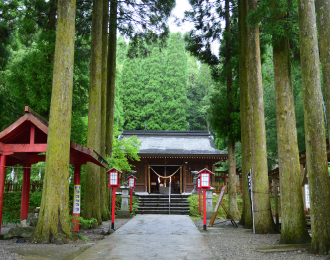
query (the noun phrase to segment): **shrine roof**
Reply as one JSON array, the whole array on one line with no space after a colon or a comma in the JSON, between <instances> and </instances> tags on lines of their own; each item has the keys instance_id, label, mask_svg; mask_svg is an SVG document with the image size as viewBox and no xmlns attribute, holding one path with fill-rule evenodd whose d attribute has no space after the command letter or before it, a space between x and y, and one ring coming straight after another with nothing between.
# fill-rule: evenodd
<instances>
[{"instance_id":1,"label":"shrine roof","mask_svg":"<svg viewBox=\"0 0 330 260\"><path fill-rule=\"evenodd\" d=\"M25 114L0 133L0 154L7 154L6 166L11 166L17 164L33 164L41 161L45 161L45 154L40 154L46 152L47 145L48 125L48 121L27 106L25 108ZM97 152L92 149L83 146L74 142L70 142L70 164L86 164L87 162L91 162L107 169L108 164ZM31 134L33 130L35 134Z\"/></svg>"},{"instance_id":2,"label":"shrine roof","mask_svg":"<svg viewBox=\"0 0 330 260\"><path fill-rule=\"evenodd\" d=\"M137 136L138 140L142 142L142 144L140 148L139 155L184 155L199 156L197 155L206 156L227 156L229 152L225 151L216 149L213 138L208 131L164 131L142 130L123 130L121 135L118 139L133 136Z\"/></svg>"}]
</instances>

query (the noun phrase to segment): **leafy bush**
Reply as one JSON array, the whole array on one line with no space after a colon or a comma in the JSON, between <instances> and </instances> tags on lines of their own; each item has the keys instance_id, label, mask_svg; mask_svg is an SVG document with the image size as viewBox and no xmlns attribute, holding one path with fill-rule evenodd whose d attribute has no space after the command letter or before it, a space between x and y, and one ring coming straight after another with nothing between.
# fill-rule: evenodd
<instances>
[{"instance_id":1,"label":"leafy bush","mask_svg":"<svg viewBox=\"0 0 330 260\"><path fill-rule=\"evenodd\" d=\"M190 208L190 216L191 216L198 219L202 218L202 215L199 215L199 195L192 195L188 197L189 206ZM217 218L224 219L226 219L226 214L222 207L220 206L217 214ZM242 211L243 201L238 196L237 199L239 213L241 216ZM223 203L228 210L228 195L225 195L222 201L222 205ZM213 200L212 201L213 205L213 209L215 209L216 204L219 198L219 196L213 196ZM201 195L201 212L203 215L203 195Z\"/></svg>"}]
</instances>

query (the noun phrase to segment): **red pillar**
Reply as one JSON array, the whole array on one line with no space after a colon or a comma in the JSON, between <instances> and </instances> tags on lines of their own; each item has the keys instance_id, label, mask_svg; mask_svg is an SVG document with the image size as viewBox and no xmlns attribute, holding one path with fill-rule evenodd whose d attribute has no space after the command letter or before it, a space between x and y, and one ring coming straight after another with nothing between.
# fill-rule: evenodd
<instances>
[{"instance_id":1,"label":"red pillar","mask_svg":"<svg viewBox=\"0 0 330 260\"><path fill-rule=\"evenodd\" d=\"M72 227L72 231L79 231L79 222L78 218L80 217L80 211L81 191L81 165L79 164L75 164L74 173L74 182L73 201L73 209L72 220L73 224Z\"/></svg>"},{"instance_id":2,"label":"red pillar","mask_svg":"<svg viewBox=\"0 0 330 260\"><path fill-rule=\"evenodd\" d=\"M0 234L1 232L2 214L3 208L3 204L4 188L5 176L5 172L6 156L4 155L0 155Z\"/></svg>"},{"instance_id":3,"label":"red pillar","mask_svg":"<svg viewBox=\"0 0 330 260\"><path fill-rule=\"evenodd\" d=\"M204 230L206 230L206 190L204 187L203 192L203 220Z\"/></svg>"},{"instance_id":4,"label":"red pillar","mask_svg":"<svg viewBox=\"0 0 330 260\"><path fill-rule=\"evenodd\" d=\"M21 210L20 219L21 221L27 219L27 216L29 212L29 199L30 187L31 165L29 164L24 164L23 177L22 195L21 200Z\"/></svg>"},{"instance_id":5,"label":"red pillar","mask_svg":"<svg viewBox=\"0 0 330 260\"><path fill-rule=\"evenodd\" d=\"M130 193L130 212L132 212L132 192L133 188L131 188Z\"/></svg>"},{"instance_id":6,"label":"red pillar","mask_svg":"<svg viewBox=\"0 0 330 260\"><path fill-rule=\"evenodd\" d=\"M115 230L114 229L114 225L115 215L115 201L116 191L116 187L113 187L113 191L112 202L112 217L111 222L112 220L111 229Z\"/></svg>"},{"instance_id":7,"label":"red pillar","mask_svg":"<svg viewBox=\"0 0 330 260\"><path fill-rule=\"evenodd\" d=\"M199 215L201 215L201 189L199 189Z\"/></svg>"}]
</instances>

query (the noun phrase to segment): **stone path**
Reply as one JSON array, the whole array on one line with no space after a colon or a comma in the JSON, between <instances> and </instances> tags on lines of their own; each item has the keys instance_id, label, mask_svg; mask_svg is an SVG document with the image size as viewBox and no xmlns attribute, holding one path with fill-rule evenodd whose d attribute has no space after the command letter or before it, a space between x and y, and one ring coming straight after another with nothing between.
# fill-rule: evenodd
<instances>
[{"instance_id":1,"label":"stone path","mask_svg":"<svg viewBox=\"0 0 330 260\"><path fill-rule=\"evenodd\" d=\"M123 260L128 259L132 260L151 259L199 259L215 259L207 245L203 236L192 221L189 216L183 215L137 215L114 233L90 248L75 259L78 260L103 259L118 259Z\"/></svg>"}]
</instances>

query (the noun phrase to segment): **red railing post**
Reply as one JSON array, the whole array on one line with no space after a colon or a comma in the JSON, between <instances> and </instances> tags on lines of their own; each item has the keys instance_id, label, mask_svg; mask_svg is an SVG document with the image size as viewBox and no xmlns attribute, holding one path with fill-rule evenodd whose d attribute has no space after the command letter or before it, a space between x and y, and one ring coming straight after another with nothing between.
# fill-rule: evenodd
<instances>
[{"instance_id":1,"label":"red railing post","mask_svg":"<svg viewBox=\"0 0 330 260\"><path fill-rule=\"evenodd\" d=\"M206 229L206 188L204 188L203 191L203 227L205 231Z\"/></svg>"},{"instance_id":2,"label":"red railing post","mask_svg":"<svg viewBox=\"0 0 330 260\"><path fill-rule=\"evenodd\" d=\"M111 225L111 229L115 230L114 229L114 228L115 212L115 203L116 199L115 201L116 191L116 187L113 187L113 191L112 202L112 216L111 223L112 221Z\"/></svg>"},{"instance_id":3,"label":"red railing post","mask_svg":"<svg viewBox=\"0 0 330 260\"><path fill-rule=\"evenodd\" d=\"M21 221L26 219L29 212L29 200L30 186L31 166L30 164L26 164L24 165L23 176L23 184L22 188L21 205L21 210L20 219Z\"/></svg>"},{"instance_id":4,"label":"red railing post","mask_svg":"<svg viewBox=\"0 0 330 260\"><path fill-rule=\"evenodd\" d=\"M4 190L5 174L6 156L4 155L0 155L0 234L1 232L2 215L3 211L3 204Z\"/></svg>"}]
</instances>

